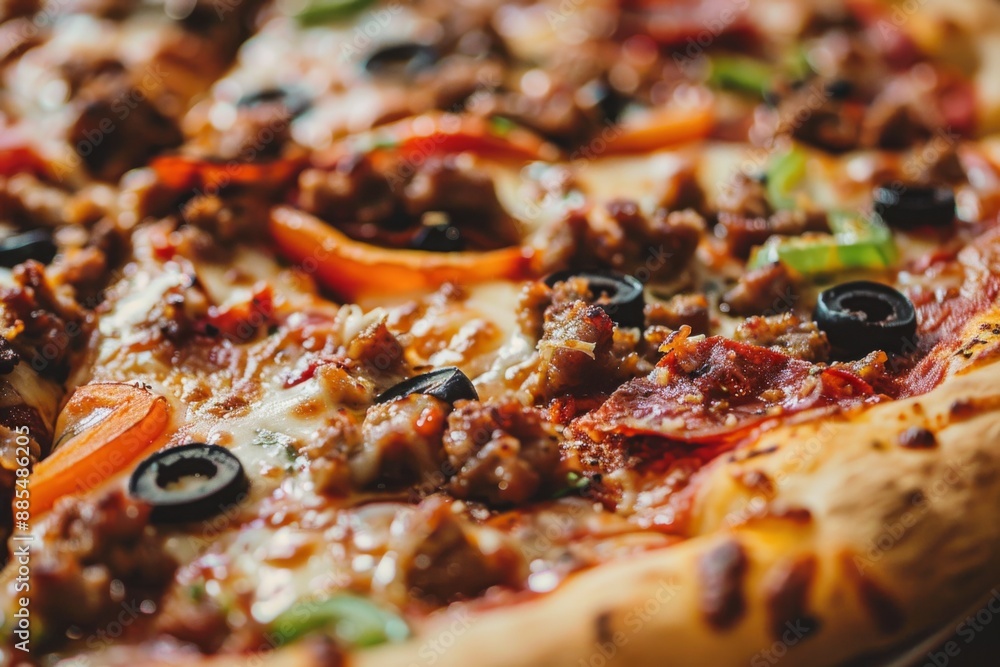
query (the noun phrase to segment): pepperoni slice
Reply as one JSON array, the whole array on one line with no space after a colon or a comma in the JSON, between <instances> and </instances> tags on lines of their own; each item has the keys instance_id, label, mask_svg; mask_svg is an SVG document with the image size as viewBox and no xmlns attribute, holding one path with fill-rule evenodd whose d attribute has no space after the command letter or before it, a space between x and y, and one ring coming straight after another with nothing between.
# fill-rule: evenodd
<instances>
[{"instance_id":1,"label":"pepperoni slice","mask_svg":"<svg viewBox=\"0 0 1000 667\"><path fill-rule=\"evenodd\" d=\"M649 376L631 381L619 388L601 407L578 420L575 427L596 441L608 436L654 436L675 441L703 444L730 442L761 423L813 409L846 409L874 399L873 389L857 376L845 370L816 365L764 348L712 336L699 342L682 342L667 353Z\"/></svg>"}]
</instances>

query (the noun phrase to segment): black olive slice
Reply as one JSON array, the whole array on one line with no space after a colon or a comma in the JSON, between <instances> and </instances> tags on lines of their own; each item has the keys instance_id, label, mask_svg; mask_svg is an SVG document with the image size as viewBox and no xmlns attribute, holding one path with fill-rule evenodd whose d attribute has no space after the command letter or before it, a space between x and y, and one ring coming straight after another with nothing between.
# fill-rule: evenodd
<instances>
[{"instance_id":1,"label":"black olive slice","mask_svg":"<svg viewBox=\"0 0 1000 667\"><path fill-rule=\"evenodd\" d=\"M873 194L873 211L890 227L902 229L910 229L922 226L930 226L941 227L951 225L955 218L956 208L954 193L951 188L896 184L877 187Z\"/></svg>"},{"instance_id":2,"label":"black olive slice","mask_svg":"<svg viewBox=\"0 0 1000 667\"><path fill-rule=\"evenodd\" d=\"M364 69L371 75L376 76L399 75L406 77L412 77L422 71L435 65L439 59L439 55L433 47L423 44L412 42L406 42L384 46L369 54L364 63Z\"/></svg>"},{"instance_id":3,"label":"black olive slice","mask_svg":"<svg viewBox=\"0 0 1000 667\"><path fill-rule=\"evenodd\" d=\"M11 268L28 260L33 259L44 264L51 262L57 252L57 248L49 232L43 229L35 229L29 231L12 235L0 241L0 266Z\"/></svg>"},{"instance_id":4,"label":"black olive slice","mask_svg":"<svg viewBox=\"0 0 1000 667\"><path fill-rule=\"evenodd\" d=\"M828 97L834 100L842 101L848 99L853 93L854 87L851 81L839 78L828 81L825 85L824 89Z\"/></svg>"},{"instance_id":5,"label":"black olive slice","mask_svg":"<svg viewBox=\"0 0 1000 667\"><path fill-rule=\"evenodd\" d=\"M154 453L142 462L133 473L129 482L129 493L152 506L151 521L158 523L177 523L200 520L218 514L228 506L239 502L250 486L242 466L237 457L224 447L200 443L191 443Z\"/></svg>"},{"instance_id":6,"label":"black olive slice","mask_svg":"<svg viewBox=\"0 0 1000 667\"><path fill-rule=\"evenodd\" d=\"M379 404L388 402L417 393L430 395L451 404L459 400L478 400L478 393L471 381L462 371L455 367L447 367L408 379L393 386L375 398L374 403Z\"/></svg>"},{"instance_id":7,"label":"black olive slice","mask_svg":"<svg viewBox=\"0 0 1000 667\"><path fill-rule=\"evenodd\" d=\"M465 242L458 227L447 224L436 224L432 225L424 225L418 230L410 245L415 249L434 252L457 252L465 249Z\"/></svg>"},{"instance_id":8,"label":"black olive slice","mask_svg":"<svg viewBox=\"0 0 1000 667\"><path fill-rule=\"evenodd\" d=\"M591 270L583 271L565 270L551 274L545 278L545 283L551 287L574 277L587 279L589 291L594 295L594 304L603 309L615 323L622 327L635 327L642 328L644 324L644 292L642 283L632 276L609 270Z\"/></svg>"},{"instance_id":9,"label":"black olive slice","mask_svg":"<svg viewBox=\"0 0 1000 667\"><path fill-rule=\"evenodd\" d=\"M294 118L302 114L311 107L312 101L309 95L299 87L285 86L264 89L243 95L236 103L238 107L250 108L272 104L279 104L285 107L291 117Z\"/></svg>"},{"instance_id":10,"label":"black olive slice","mask_svg":"<svg viewBox=\"0 0 1000 667\"><path fill-rule=\"evenodd\" d=\"M860 358L875 350L897 353L913 346L917 323L914 306L906 296L889 286L869 281L856 281L839 285L824 291L820 294L814 316L817 326L826 333L832 346L853 358Z\"/></svg>"}]
</instances>

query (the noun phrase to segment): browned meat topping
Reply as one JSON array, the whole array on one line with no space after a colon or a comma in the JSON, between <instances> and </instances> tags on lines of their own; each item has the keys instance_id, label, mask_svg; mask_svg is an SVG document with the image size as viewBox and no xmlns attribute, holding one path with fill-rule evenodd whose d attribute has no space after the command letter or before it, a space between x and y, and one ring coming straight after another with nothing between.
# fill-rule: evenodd
<instances>
[{"instance_id":1,"label":"browned meat topping","mask_svg":"<svg viewBox=\"0 0 1000 667\"><path fill-rule=\"evenodd\" d=\"M520 558L513 550L502 545L498 548L493 544L488 550L480 547L466 520L456 513L451 502L435 496L423 501L414 519L412 529L421 537L411 552L406 554L405 578L412 594L433 604L442 604L459 599L476 597L494 586L515 585L521 567Z\"/></svg>"},{"instance_id":2,"label":"browned meat topping","mask_svg":"<svg viewBox=\"0 0 1000 667\"><path fill-rule=\"evenodd\" d=\"M299 204L305 210L334 223L356 222L363 225L377 225L386 223L399 214L398 204L394 198L394 192L387 176L376 170L368 158L361 156L354 159L343 161L332 171L306 169L299 178L300 197Z\"/></svg>"},{"instance_id":3,"label":"browned meat topping","mask_svg":"<svg viewBox=\"0 0 1000 667\"><path fill-rule=\"evenodd\" d=\"M966 172L955 146L945 142L944 147L939 146L937 138L916 149L910 159L910 163L919 169L914 180L927 185L939 185L943 183L957 185L966 183L968 179ZM910 174L903 174L907 176L914 176Z\"/></svg>"},{"instance_id":4,"label":"browned meat topping","mask_svg":"<svg viewBox=\"0 0 1000 667\"><path fill-rule=\"evenodd\" d=\"M163 550L161 539L147 527L148 508L129 499L122 491L112 491L92 500L72 500L55 506L56 520L46 538L46 548L33 551L31 600L32 609L47 629L42 640L51 648L65 642L64 632L73 626L85 630L100 627L121 613L123 602L157 598L174 574L175 564Z\"/></svg>"},{"instance_id":5,"label":"browned meat topping","mask_svg":"<svg viewBox=\"0 0 1000 667\"><path fill-rule=\"evenodd\" d=\"M557 472L560 460L558 442L553 427L544 420L540 412L511 399L489 403L469 402L457 408L448 418L448 429L444 437L444 446L450 466L455 472L447 488L456 497L480 500L494 506L516 505L536 497L543 491L552 489L558 477Z\"/></svg>"},{"instance_id":6,"label":"browned meat topping","mask_svg":"<svg viewBox=\"0 0 1000 667\"><path fill-rule=\"evenodd\" d=\"M741 170L729 181L725 185L720 192L716 202L716 206L719 212L752 219L759 218L768 218L774 211L768 199L764 182L760 179L752 177Z\"/></svg>"},{"instance_id":7,"label":"browned meat topping","mask_svg":"<svg viewBox=\"0 0 1000 667\"><path fill-rule=\"evenodd\" d=\"M68 370L68 361L71 354L85 344L90 323L89 316L73 299L71 290L55 287L46 276L45 268L37 262L29 261L14 269L13 276L16 286L0 288L0 325L3 336L11 343L21 357L29 362L33 369L49 377L62 378Z\"/></svg>"},{"instance_id":8,"label":"browned meat topping","mask_svg":"<svg viewBox=\"0 0 1000 667\"><path fill-rule=\"evenodd\" d=\"M763 315L779 313L789 310L798 302L799 297L795 291L795 285L789 271L781 264L773 264L749 271L741 277L735 286L723 295L720 307L724 312L737 315Z\"/></svg>"},{"instance_id":9,"label":"browned meat topping","mask_svg":"<svg viewBox=\"0 0 1000 667\"><path fill-rule=\"evenodd\" d=\"M39 6L38 0L3 0L0 3L0 23L18 17L30 16L36 12Z\"/></svg>"},{"instance_id":10,"label":"browned meat topping","mask_svg":"<svg viewBox=\"0 0 1000 667\"><path fill-rule=\"evenodd\" d=\"M506 213L497 197L492 177L482 171L462 166L453 157L426 161L406 185L403 194L403 204L407 214L417 220L431 212L445 214L449 222L461 228L467 236L479 228L494 239L492 244L483 238L477 245L483 247L516 245L520 240L521 234L512 218Z\"/></svg>"},{"instance_id":11,"label":"browned meat topping","mask_svg":"<svg viewBox=\"0 0 1000 667\"><path fill-rule=\"evenodd\" d=\"M346 350L346 356L357 363L365 372L366 376L373 381L378 392L403 379L408 373L409 367L404 358L404 348L394 334L390 331L383 320L369 326L350 342Z\"/></svg>"},{"instance_id":12,"label":"browned meat topping","mask_svg":"<svg viewBox=\"0 0 1000 667\"><path fill-rule=\"evenodd\" d=\"M740 172L722 192L717 203L719 209L717 234L723 238L729 253L739 258L747 259L753 247L763 243L773 235L797 236L806 232L825 232L829 230L825 214L801 209L775 211L768 200L763 182Z\"/></svg>"},{"instance_id":13,"label":"browned meat topping","mask_svg":"<svg viewBox=\"0 0 1000 667\"><path fill-rule=\"evenodd\" d=\"M685 325L689 326L693 334L708 334L710 329L710 318L708 301L703 294L684 293L673 296L669 301L648 303L645 307L646 326L661 326L676 330Z\"/></svg>"},{"instance_id":14,"label":"browned meat topping","mask_svg":"<svg viewBox=\"0 0 1000 667\"><path fill-rule=\"evenodd\" d=\"M503 81L503 65L495 59L472 58L455 55L442 59L435 70L426 72L419 76L413 90L428 98L410 103L406 111L411 112L413 108L433 108L449 111L459 111L463 109L478 111L483 109L483 104L491 99L486 94Z\"/></svg>"},{"instance_id":15,"label":"browned meat topping","mask_svg":"<svg viewBox=\"0 0 1000 667\"><path fill-rule=\"evenodd\" d=\"M734 335L735 340L771 349L805 361L824 362L829 358L830 346L825 333L819 330L815 322L803 320L793 313L784 313L765 317L757 316L750 317L738 326Z\"/></svg>"},{"instance_id":16,"label":"browned meat topping","mask_svg":"<svg viewBox=\"0 0 1000 667\"><path fill-rule=\"evenodd\" d=\"M743 547L737 542L730 539L718 545L703 555L698 562L698 572L701 589L700 608L709 624L718 630L728 629L738 622L745 612L744 579L748 566L748 561Z\"/></svg>"},{"instance_id":17,"label":"browned meat topping","mask_svg":"<svg viewBox=\"0 0 1000 667\"><path fill-rule=\"evenodd\" d=\"M899 392L897 368L892 368L898 360L895 360L887 367L888 357L885 352L878 350L870 353L861 359L843 363L839 362L832 364L834 368L843 368L855 374L864 380L878 392L891 396L896 396Z\"/></svg>"},{"instance_id":18,"label":"browned meat topping","mask_svg":"<svg viewBox=\"0 0 1000 667\"><path fill-rule=\"evenodd\" d=\"M166 116L147 95L137 95L136 91L143 91L142 82L131 81L128 75L120 71L94 77L86 82L76 97L79 114L69 133L68 139L85 166L96 178L106 181L116 181L128 170L142 165L155 154L181 143L183 137L175 122ZM131 107L122 100L128 100Z\"/></svg>"},{"instance_id":19,"label":"browned meat topping","mask_svg":"<svg viewBox=\"0 0 1000 667\"><path fill-rule=\"evenodd\" d=\"M22 173L6 178L0 177L0 219L24 227L36 227L41 226L54 227L67 222L67 208L70 203L70 195L63 190L48 184L30 173Z\"/></svg>"},{"instance_id":20,"label":"browned meat topping","mask_svg":"<svg viewBox=\"0 0 1000 667\"><path fill-rule=\"evenodd\" d=\"M163 608L157 613L154 623L158 631L182 641L193 645L205 653L213 653L219 650L228 637L232 636L232 631L226 619L225 609L214 599L205 595L196 600L188 595L168 595Z\"/></svg>"},{"instance_id":21,"label":"browned meat topping","mask_svg":"<svg viewBox=\"0 0 1000 667\"><path fill-rule=\"evenodd\" d=\"M414 242L414 234L423 224L447 224L457 229L464 245L485 249L515 245L521 241L521 231L497 198L492 177L452 156L429 158L417 166L405 161L376 168L367 156L354 156L341 162L331 171L308 169L299 176L300 207L339 226L351 237L395 247L407 247Z\"/></svg>"},{"instance_id":22,"label":"browned meat topping","mask_svg":"<svg viewBox=\"0 0 1000 667\"><path fill-rule=\"evenodd\" d=\"M369 487L375 485L386 487L396 487L430 478L439 470L443 461L442 441L449 405L435 398L424 394L413 394L402 399L374 405L368 410L362 429L363 440L347 452L351 476L357 487Z\"/></svg>"},{"instance_id":23,"label":"browned meat topping","mask_svg":"<svg viewBox=\"0 0 1000 667\"><path fill-rule=\"evenodd\" d=\"M633 200L613 200L606 205L609 224L591 226L587 247L599 263L623 272L635 275L641 280L664 279L676 274L685 268L693 256L705 231L705 220L693 210L674 211L670 212L660 209L651 216L644 215Z\"/></svg>"},{"instance_id":24,"label":"browned meat topping","mask_svg":"<svg viewBox=\"0 0 1000 667\"><path fill-rule=\"evenodd\" d=\"M845 104L842 100L828 99L816 105L816 91L812 89L804 89L801 93L794 95L786 102L782 112L793 119L798 111L811 108L811 112L802 123L791 123L792 134L796 139L834 153L845 152L858 147L861 137L861 127L863 110L860 106Z\"/></svg>"},{"instance_id":25,"label":"browned meat topping","mask_svg":"<svg viewBox=\"0 0 1000 667\"><path fill-rule=\"evenodd\" d=\"M546 310L542 338L538 345L539 353L539 366L529 382L531 391L539 401L576 391L590 392L599 391L614 381L618 374L618 360L611 355L614 338L614 323L605 311L597 306L588 304L584 301L574 301L569 303L554 304Z\"/></svg>"},{"instance_id":26,"label":"browned meat topping","mask_svg":"<svg viewBox=\"0 0 1000 667\"><path fill-rule=\"evenodd\" d=\"M266 199L251 192L222 197L215 195L201 195L189 200L182 209L182 217L184 221L208 232L222 244L230 244L237 241L246 242L262 238L266 230L269 205Z\"/></svg>"}]
</instances>

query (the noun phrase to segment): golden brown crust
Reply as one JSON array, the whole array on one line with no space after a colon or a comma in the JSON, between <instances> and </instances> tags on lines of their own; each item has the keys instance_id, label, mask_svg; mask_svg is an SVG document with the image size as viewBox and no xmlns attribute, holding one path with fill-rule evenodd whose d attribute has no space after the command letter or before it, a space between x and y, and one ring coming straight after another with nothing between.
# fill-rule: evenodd
<instances>
[{"instance_id":1,"label":"golden brown crust","mask_svg":"<svg viewBox=\"0 0 1000 667\"><path fill-rule=\"evenodd\" d=\"M352 663L361 667L400 665L633 665L771 664L776 657L785 665L827 665L898 644L922 631L942 624L986 594L1000 572L1000 534L990 517L1000 502L1000 365L995 363L1000 340L990 329L974 357L951 362L946 379L927 395L879 405L848 416L791 426L764 434L757 442L720 460L704 471L694 509L693 538L679 545L587 571L552 593L512 606L481 611L454 607L422 628L411 642L357 654ZM964 332L983 331L981 324L999 319L1000 307L971 321ZM923 434L918 448L900 442L915 427L931 432L933 444ZM749 474L769 481L767 493L741 482Z\"/></svg>"}]
</instances>

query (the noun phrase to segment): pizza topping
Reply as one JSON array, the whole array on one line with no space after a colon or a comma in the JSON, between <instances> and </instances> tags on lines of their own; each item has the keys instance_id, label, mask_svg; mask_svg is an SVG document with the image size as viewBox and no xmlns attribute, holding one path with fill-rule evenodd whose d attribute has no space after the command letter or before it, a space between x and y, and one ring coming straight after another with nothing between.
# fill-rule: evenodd
<instances>
[{"instance_id":1,"label":"pizza topping","mask_svg":"<svg viewBox=\"0 0 1000 667\"><path fill-rule=\"evenodd\" d=\"M78 117L70 130L69 141L94 177L106 181L116 181L128 170L141 165L156 153L179 144L183 138L175 122L163 114L146 94L134 101L134 90L141 89L141 84L131 81L124 70L96 75L76 96L80 109ZM121 113L126 107L123 99L133 104L125 115Z\"/></svg>"},{"instance_id":2,"label":"pizza topping","mask_svg":"<svg viewBox=\"0 0 1000 667\"><path fill-rule=\"evenodd\" d=\"M72 500L58 507L44 537L46 547L32 554L31 609L46 629L39 634L40 646L57 647L65 643L70 629L77 638L89 630L104 627L122 613L123 599L137 605L142 600L156 600L172 579L177 564L165 551L162 541L147 529L149 507L133 501L120 491L116 490L88 500Z\"/></svg>"},{"instance_id":3,"label":"pizza topping","mask_svg":"<svg viewBox=\"0 0 1000 667\"><path fill-rule=\"evenodd\" d=\"M417 391L399 395L394 399L378 400L367 412L362 429L362 441L352 444L346 453L353 481L361 489L377 484L383 487L397 487L402 484L418 482L435 474L440 469L442 458L442 437L450 404L433 395ZM445 381L440 379L430 381L440 383Z\"/></svg>"},{"instance_id":4,"label":"pizza topping","mask_svg":"<svg viewBox=\"0 0 1000 667\"><path fill-rule=\"evenodd\" d=\"M410 634L405 621L395 614L377 606L367 599L354 595L344 593L322 600L306 600L298 603L274 619L269 626L270 633L282 644L292 642L311 632L327 632L342 648L358 648L405 640Z\"/></svg>"},{"instance_id":5,"label":"pizza topping","mask_svg":"<svg viewBox=\"0 0 1000 667\"><path fill-rule=\"evenodd\" d=\"M448 418L448 429L444 437L444 447L452 470L456 471L447 488L455 496L483 501L494 507L520 504L538 497L557 483L560 460L558 442L554 430L536 409L525 407L513 399L486 403L467 403L454 411Z\"/></svg>"},{"instance_id":6,"label":"pizza topping","mask_svg":"<svg viewBox=\"0 0 1000 667\"><path fill-rule=\"evenodd\" d=\"M736 285L723 295L720 307L723 312L740 315L772 314L788 310L800 299L795 292L795 283L789 270L782 263L773 263L753 269L741 276Z\"/></svg>"},{"instance_id":7,"label":"pizza topping","mask_svg":"<svg viewBox=\"0 0 1000 667\"><path fill-rule=\"evenodd\" d=\"M421 71L434 65L439 59L439 55L433 47L426 44L411 42L404 42L384 46L371 53L365 60L363 66L368 73L374 76L398 76L410 78Z\"/></svg>"},{"instance_id":8,"label":"pizza topping","mask_svg":"<svg viewBox=\"0 0 1000 667\"><path fill-rule=\"evenodd\" d=\"M303 209L333 223L353 222L364 225L375 225L389 229L403 228L409 223L399 210L388 175L376 169L372 160L365 154L340 161L332 170L305 169L299 177L299 206Z\"/></svg>"},{"instance_id":9,"label":"pizza topping","mask_svg":"<svg viewBox=\"0 0 1000 667\"><path fill-rule=\"evenodd\" d=\"M279 104L286 111L289 118L294 118L306 112L312 104L311 99L303 88L291 86L280 86L267 88L243 95L236 102L237 108L251 109Z\"/></svg>"},{"instance_id":10,"label":"pizza topping","mask_svg":"<svg viewBox=\"0 0 1000 667\"><path fill-rule=\"evenodd\" d=\"M859 357L873 350L883 350L889 352L898 352L913 344L917 326L914 306L906 296L894 289L883 284L867 281L853 281L821 292L814 315L819 326L828 336L832 345L838 353Z\"/></svg>"},{"instance_id":11,"label":"pizza topping","mask_svg":"<svg viewBox=\"0 0 1000 667\"><path fill-rule=\"evenodd\" d=\"M57 429L61 434L52 454L36 466L31 477L32 492L31 496L32 510L38 512L49 509L61 498L101 486L112 476L126 467L146 450L166 428L169 416L167 401L143 388L123 383L96 383L78 387L62 411Z\"/></svg>"},{"instance_id":12,"label":"pizza topping","mask_svg":"<svg viewBox=\"0 0 1000 667\"><path fill-rule=\"evenodd\" d=\"M70 356L85 345L91 317L71 298L72 291L55 285L41 264L31 259L13 269L13 286L0 286L0 329L24 360L31 362L32 368L48 377L61 378L67 373Z\"/></svg>"},{"instance_id":13,"label":"pizza topping","mask_svg":"<svg viewBox=\"0 0 1000 667\"><path fill-rule=\"evenodd\" d=\"M661 208L648 215L644 214L636 202L628 199L613 199L605 205L606 217L599 216L590 224L585 245L576 265L587 266L584 262L588 260L633 275L647 275L651 279L667 279L679 273L689 264L705 232L706 224L703 217L691 209L669 211Z\"/></svg>"},{"instance_id":14,"label":"pizza topping","mask_svg":"<svg viewBox=\"0 0 1000 667\"><path fill-rule=\"evenodd\" d=\"M436 224L423 224L412 240L410 246L414 249L432 252L457 252L465 249L466 245L459 228L445 222Z\"/></svg>"},{"instance_id":15,"label":"pizza topping","mask_svg":"<svg viewBox=\"0 0 1000 667\"><path fill-rule=\"evenodd\" d=\"M678 330L683 326L689 326L693 334L700 335L707 335L710 329L711 321L708 301L704 294L696 293L682 293L673 296L667 302L658 301L647 304L644 309L646 325L652 327L656 326L663 327L673 330Z\"/></svg>"},{"instance_id":16,"label":"pizza topping","mask_svg":"<svg viewBox=\"0 0 1000 667\"><path fill-rule=\"evenodd\" d=\"M875 189L873 197L874 202L873 211L887 224L892 228L907 229L923 226L941 227L950 225L954 222L956 214L955 194L952 188L896 184L881 186Z\"/></svg>"},{"instance_id":17,"label":"pizza topping","mask_svg":"<svg viewBox=\"0 0 1000 667\"><path fill-rule=\"evenodd\" d=\"M43 264L47 264L51 262L57 251L57 247L48 231L43 229L35 229L9 236L0 241L0 266L11 268L30 259L35 260Z\"/></svg>"},{"instance_id":18,"label":"pizza topping","mask_svg":"<svg viewBox=\"0 0 1000 667\"><path fill-rule=\"evenodd\" d=\"M227 506L237 504L246 494L249 483L240 461L226 448L202 443L191 443L157 452L143 461L132 474L129 483L129 493L152 505L151 520L158 523L174 523L200 520L222 512Z\"/></svg>"},{"instance_id":19,"label":"pizza topping","mask_svg":"<svg viewBox=\"0 0 1000 667\"><path fill-rule=\"evenodd\" d=\"M747 258L754 247L763 243L773 236L798 236L807 232L829 232L827 217L824 213L795 206L794 190L805 171L806 156L802 150L797 149L780 154L771 160L762 178L754 178L741 171L724 187L717 201L719 224L715 232L722 237L730 254L740 258Z\"/></svg>"},{"instance_id":20,"label":"pizza topping","mask_svg":"<svg viewBox=\"0 0 1000 667\"><path fill-rule=\"evenodd\" d=\"M400 560L402 573L409 595L433 604L444 604L455 600L475 598L494 586L513 585L521 578L522 557L502 541L502 537L489 529L475 530L468 520L459 512L459 504L438 496L432 496L422 502L415 512L403 519L398 527L398 544L392 545Z\"/></svg>"},{"instance_id":21,"label":"pizza topping","mask_svg":"<svg viewBox=\"0 0 1000 667\"><path fill-rule=\"evenodd\" d=\"M429 158L416 171L403 188L398 182L393 185L402 192L400 206L410 221L424 223L447 222L459 228L467 239L474 242L475 248L486 249L516 245L521 241L521 234L515 221L506 211L498 199L493 179L487 172L462 164L457 158Z\"/></svg>"},{"instance_id":22,"label":"pizza topping","mask_svg":"<svg viewBox=\"0 0 1000 667\"><path fill-rule=\"evenodd\" d=\"M586 295L586 300L604 310L617 325L623 327L642 327L644 322L644 288L642 283L633 276L609 270L575 271L567 270L548 275L544 282L551 287L572 279L582 283L582 293Z\"/></svg>"},{"instance_id":23,"label":"pizza topping","mask_svg":"<svg viewBox=\"0 0 1000 667\"><path fill-rule=\"evenodd\" d=\"M708 82L715 87L737 91L752 96L760 98L769 90L772 78L776 74L776 69L767 63L751 57L728 55L722 55L711 58L711 71Z\"/></svg>"},{"instance_id":24,"label":"pizza topping","mask_svg":"<svg viewBox=\"0 0 1000 667\"><path fill-rule=\"evenodd\" d=\"M313 216L289 207L277 207L271 211L269 230L281 252L290 258L315 271L317 279L344 299L353 300L366 296L407 293L439 287L449 281L467 284L502 279L522 279L531 274L531 250L517 246L488 251L468 251L449 253L436 253L413 250L397 250L357 241Z\"/></svg>"},{"instance_id":25,"label":"pizza topping","mask_svg":"<svg viewBox=\"0 0 1000 667\"><path fill-rule=\"evenodd\" d=\"M598 441L610 435L635 436L653 436L687 442L725 442L768 420L812 409L842 409L861 404L872 395L872 388L857 376L843 370L814 365L774 351L718 337L695 340L678 337L667 344L667 351L657 368L647 376L626 382L599 408L574 422L575 429Z\"/></svg>"},{"instance_id":26,"label":"pizza topping","mask_svg":"<svg viewBox=\"0 0 1000 667\"><path fill-rule=\"evenodd\" d=\"M773 236L752 251L747 267L754 268L779 261L803 276L823 275L853 269L882 270L892 267L899 255L891 232L877 215L868 220L853 213L841 211L831 211L827 217L831 233L806 233L797 237Z\"/></svg>"},{"instance_id":27,"label":"pizza topping","mask_svg":"<svg viewBox=\"0 0 1000 667\"><path fill-rule=\"evenodd\" d=\"M414 394L425 394L436 398L446 403L452 404L460 400L478 400L479 396L470 379L459 369L455 367L447 367L408 379L392 387L376 397L374 402L377 404L390 402Z\"/></svg>"},{"instance_id":28,"label":"pizza topping","mask_svg":"<svg viewBox=\"0 0 1000 667\"><path fill-rule=\"evenodd\" d=\"M724 630L730 628L738 622L745 612L746 604L744 590L744 580L749 564L744 548L740 543L734 540L727 540L709 550L699 558L698 565L699 582L701 587L700 608L707 621L718 630Z\"/></svg>"},{"instance_id":29,"label":"pizza topping","mask_svg":"<svg viewBox=\"0 0 1000 667\"><path fill-rule=\"evenodd\" d=\"M793 313L784 313L764 317L756 316L748 318L738 326L733 336L736 341L767 348L808 362L825 362L829 358L830 346L826 334L818 329L817 324L812 321L805 321Z\"/></svg>"},{"instance_id":30,"label":"pizza topping","mask_svg":"<svg viewBox=\"0 0 1000 667\"><path fill-rule=\"evenodd\" d=\"M373 4L374 0L310 0L296 15L297 20L305 26L315 26L330 22L339 21L349 18Z\"/></svg>"},{"instance_id":31,"label":"pizza topping","mask_svg":"<svg viewBox=\"0 0 1000 667\"><path fill-rule=\"evenodd\" d=\"M545 314L542 339L538 342L539 360L537 369L529 381L530 389L537 398L543 400L580 390L592 392L615 380L620 360L612 354L615 334L614 323L604 309L581 300L564 303L555 303L546 309Z\"/></svg>"}]
</instances>

